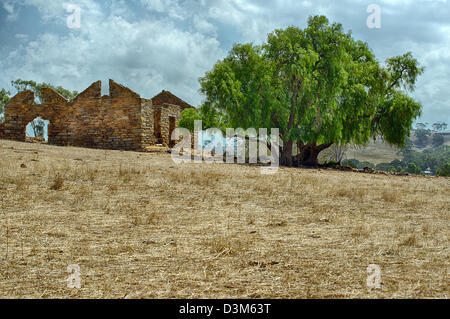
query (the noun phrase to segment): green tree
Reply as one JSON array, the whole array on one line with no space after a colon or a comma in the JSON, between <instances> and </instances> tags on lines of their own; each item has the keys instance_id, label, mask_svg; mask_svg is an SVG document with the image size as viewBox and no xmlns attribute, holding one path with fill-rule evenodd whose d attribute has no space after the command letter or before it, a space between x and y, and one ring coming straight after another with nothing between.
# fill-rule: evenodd
<instances>
[{"instance_id":1,"label":"green tree","mask_svg":"<svg viewBox=\"0 0 450 319\"><path fill-rule=\"evenodd\" d=\"M181 119L178 124L181 127L189 129L192 133L194 130L194 123L197 119L202 121L202 128L203 130L214 127L214 128L218 128L225 132L225 127L218 113L213 109L206 108L203 106L197 109L191 109L193 108L183 110L181 114Z\"/></svg>"},{"instance_id":2,"label":"green tree","mask_svg":"<svg viewBox=\"0 0 450 319\"><path fill-rule=\"evenodd\" d=\"M404 145L414 119L421 113L421 106L405 93L413 90L417 77L424 71L410 53L387 60L385 66L380 65L366 43L354 40L350 32L345 34L341 24L330 24L325 16L316 16L309 19L307 28L303 30L295 27L275 31L268 35L267 42L260 46L249 44L236 44L225 59L217 63L212 70L200 79L201 91L206 97L203 108L212 109L221 114L225 125L237 128L279 128L282 145L280 151L280 164L290 166L295 162L306 165L317 165L318 153L334 144L345 145L351 143L360 145L367 143L374 136L382 136L388 143L400 146ZM296 143L299 154L294 158L293 147Z\"/></svg>"},{"instance_id":3,"label":"green tree","mask_svg":"<svg viewBox=\"0 0 450 319\"><path fill-rule=\"evenodd\" d=\"M10 92L4 89L0 90L0 123L2 123L4 119L4 107L8 102L10 99L9 94L10 96Z\"/></svg>"},{"instance_id":4,"label":"green tree","mask_svg":"<svg viewBox=\"0 0 450 319\"><path fill-rule=\"evenodd\" d=\"M51 88L60 94L70 102L74 100L78 93L77 91L70 91L60 86L56 87L48 83L42 82L44 83L38 83L31 80L26 80L18 79L14 81L11 81L11 85L19 92L27 90L33 91L38 100L39 104L43 102L41 91L42 88Z\"/></svg>"},{"instance_id":5,"label":"green tree","mask_svg":"<svg viewBox=\"0 0 450 319\"><path fill-rule=\"evenodd\" d=\"M393 168L395 171L395 166L394 166L389 163L380 163L375 166L375 168L376 170L388 172L392 171Z\"/></svg>"},{"instance_id":6,"label":"green tree","mask_svg":"<svg viewBox=\"0 0 450 319\"><path fill-rule=\"evenodd\" d=\"M187 108L188 109L184 109L181 113L181 119L178 123L179 127L185 128L192 132L194 131L194 121L198 120L202 120L202 117L197 109Z\"/></svg>"},{"instance_id":7,"label":"green tree","mask_svg":"<svg viewBox=\"0 0 450 319\"><path fill-rule=\"evenodd\" d=\"M410 162L406 168L405 167L405 172L412 174L421 174L422 172L422 171L416 164L411 162L411 164Z\"/></svg>"},{"instance_id":8,"label":"green tree","mask_svg":"<svg viewBox=\"0 0 450 319\"><path fill-rule=\"evenodd\" d=\"M437 172L438 177L439 176L443 176L450 177L450 162L446 162Z\"/></svg>"}]
</instances>

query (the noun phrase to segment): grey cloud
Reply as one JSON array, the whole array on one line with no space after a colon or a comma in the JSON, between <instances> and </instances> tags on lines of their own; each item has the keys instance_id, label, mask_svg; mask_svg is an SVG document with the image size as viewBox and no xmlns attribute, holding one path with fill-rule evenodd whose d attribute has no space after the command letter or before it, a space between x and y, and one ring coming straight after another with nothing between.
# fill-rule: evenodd
<instances>
[{"instance_id":1,"label":"grey cloud","mask_svg":"<svg viewBox=\"0 0 450 319\"><path fill-rule=\"evenodd\" d=\"M356 38L367 42L381 61L388 57L411 51L426 68L426 72L419 82L414 96L424 104L423 121L431 122L444 119L450 122L450 111L446 89L450 86L450 3L446 1L406 0L392 0L378 1L382 9L382 28L375 30L366 27L367 8L374 0L307 1L289 0L268 1L252 0L179 0L92 1L84 0L73 1L83 7L82 26L81 30L68 30L64 24L66 13L60 8L65 1L29 0L19 0L14 8L20 10L20 4L36 6L44 19L36 28L41 29L37 41L21 39L24 44L0 51L2 55L0 65L4 71L0 76L0 85L6 85L12 79L19 77L51 82L79 90L84 88L92 81L111 77L148 97L163 89L168 89L194 104L200 103L201 97L198 93L198 78L211 68L218 59L223 58L234 42L263 42L270 31L292 25L304 27L309 15L324 14L333 22L341 22L346 30L351 29ZM59 26L59 31L45 32L48 22ZM16 23L20 23L20 13ZM0 45L8 45L1 40Z\"/></svg>"}]
</instances>

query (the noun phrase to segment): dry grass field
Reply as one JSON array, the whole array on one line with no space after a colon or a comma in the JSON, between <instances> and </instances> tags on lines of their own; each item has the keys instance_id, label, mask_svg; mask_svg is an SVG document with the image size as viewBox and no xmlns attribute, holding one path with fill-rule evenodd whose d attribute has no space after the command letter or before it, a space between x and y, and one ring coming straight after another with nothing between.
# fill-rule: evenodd
<instances>
[{"instance_id":1,"label":"dry grass field","mask_svg":"<svg viewBox=\"0 0 450 319\"><path fill-rule=\"evenodd\" d=\"M0 140L0 297L9 298L428 298L446 298L450 296L449 265L450 182L449 178L389 176L327 170L281 169L276 175L262 176L258 167L221 164L191 164L175 165L168 154L94 150L22 143ZM382 286L379 290L366 287L368 264L377 264L381 269ZM78 264L81 270L81 289L67 288L67 266Z\"/></svg>"}]
</instances>

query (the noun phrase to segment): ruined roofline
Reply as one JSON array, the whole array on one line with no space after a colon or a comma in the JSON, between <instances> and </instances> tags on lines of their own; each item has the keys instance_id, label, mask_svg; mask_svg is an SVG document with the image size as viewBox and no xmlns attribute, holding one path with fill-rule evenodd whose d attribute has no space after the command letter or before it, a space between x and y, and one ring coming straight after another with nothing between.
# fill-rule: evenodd
<instances>
[{"instance_id":1,"label":"ruined roofline","mask_svg":"<svg viewBox=\"0 0 450 319\"><path fill-rule=\"evenodd\" d=\"M157 105L170 104L179 106L183 109L190 108L194 108L194 107L186 102L179 98L169 91L161 90L163 91L156 95L152 98L153 105Z\"/></svg>"},{"instance_id":2,"label":"ruined roofline","mask_svg":"<svg viewBox=\"0 0 450 319\"><path fill-rule=\"evenodd\" d=\"M162 105L166 104L179 106L183 109L190 108L194 108L194 107L176 96L169 91L163 91L150 99L142 99L139 94L128 88L110 79L109 80L109 95L102 96L101 92L102 84L100 80L93 83L83 91L76 96L73 101L69 102L65 97L50 87L45 87L41 89L42 99L42 103L35 103L35 96L34 92L29 90L18 92L5 106L5 107L11 102L23 104L34 105L46 104L46 101L55 100L64 105L70 105L77 101L87 99L95 99L123 97L132 97L137 99L150 100L154 106Z\"/></svg>"},{"instance_id":3,"label":"ruined roofline","mask_svg":"<svg viewBox=\"0 0 450 319\"><path fill-rule=\"evenodd\" d=\"M52 100L56 100L65 105L70 104L81 99L98 99L102 98L101 93L102 81L98 81L93 83L83 91L76 96L72 102L70 102L63 96L61 94L50 87L45 87L41 89L42 103L36 103L35 98L35 93L30 90L19 91L5 106L6 107L11 102L22 104L35 105L47 104L47 101ZM140 98L139 94L124 86L109 79L109 95L103 96L106 97L133 96L136 98Z\"/></svg>"},{"instance_id":4,"label":"ruined roofline","mask_svg":"<svg viewBox=\"0 0 450 319\"><path fill-rule=\"evenodd\" d=\"M117 97L128 96L132 96L140 99L140 95L132 90L116 82L109 78L109 94L102 97L110 97L112 98ZM74 100L75 101L79 99L102 99L101 91L102 85L102 81L99 81L92 83L89 87L79 94L77 96Z\"/></svg>"}]
</instances>

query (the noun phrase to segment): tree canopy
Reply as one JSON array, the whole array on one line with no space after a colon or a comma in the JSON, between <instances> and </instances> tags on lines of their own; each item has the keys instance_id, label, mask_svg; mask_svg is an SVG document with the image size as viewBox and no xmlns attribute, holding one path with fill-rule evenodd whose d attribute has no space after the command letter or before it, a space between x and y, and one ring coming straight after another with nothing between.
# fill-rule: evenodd
<instances>
[{"instance_id":1,"label":"tree canopy","mask_svg":"<svg viewBox=\"0 0 450 319\"><path fill-rule=\"evenodd\" d=\"M27 90L33 91L39 102L42 103L42 98L41 89L46 87L51 88L60 94L70 102L74 100L78 93L77 91L70 91L60 86L56 87L48 83L42 82L44 83L38 83L32 80L28 80L16 79L18 80L11 81L11 85L19 92Z\"/></svg>"},{"instance_id":2,"label":"tree canopy","mask_svg":"<svg viewBox=\"0 0 450 319\"><path fill-rule=\"evenodd\" d=\"M400 146L404 145L414 120L421 112L421 105L408 96L408 92L413 91L418 77L424 70L410 53L388 59L384 65L380 65L366 43L353 39L351 32L345 33L340 23L330 24L325 16L309 17L307 28L290 27L276 30L268 35L267 41L260 46L249 44L236 44L225 59L217 62L213 69L200 79L201 91L205 97L202 107L204 111L219 113L226 127L256 128L280 128L281 145L281 164L290 166L294 163L312 165L317 165L317 157L320 152L334 144L344 145L348 143L365 144L373 137L382 136L388 143ZM300 153L295 157L293 151L294 144Z\"/></svg>"}]
</instances>

